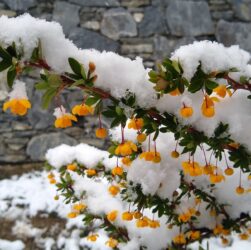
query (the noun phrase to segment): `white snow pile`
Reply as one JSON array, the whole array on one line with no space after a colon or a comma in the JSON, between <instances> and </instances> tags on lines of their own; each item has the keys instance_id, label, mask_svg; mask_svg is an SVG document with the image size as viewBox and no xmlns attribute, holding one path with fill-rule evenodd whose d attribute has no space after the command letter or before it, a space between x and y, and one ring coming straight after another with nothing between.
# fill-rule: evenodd
<instances>
[{"instance_id":1,"label":"white snow pile","mask_svg":"<svg viewBox=\"0 0 251 250\"><path fill-rule=\"evenodd\" d=\"M173 159L169 157L170 151L176 146L172 134L166 133L159 136L157 140L157 150L162 155L162 160L159 164L147 162L141 159L137 159L133 161L130 167L123 167L127 174L127 180L141 185L143 193L152 195L156 194L162 198L171 198L174 191L178 190L179 182L179 172L181 168L181 162L187 160L183 156L178 159ZM123 202L120 197L113 197L107 192L109 183L102 179L98 178L95 180L80 176L74 172L70 174L75 181L73 187L77 195L79 195L85 192L87 197L84 201L87 205L90 211L95 214L106 214L113 210L117 210L121 213L127 210L128 205ZM116 162L114 158L107 158L106 152L84 144L80 144L76 146L70 146L62 145L47 151L46 158L49 163L57 169L70 163L75 161L95 169L98 163L102 163L108 170L116 166ZM251 212L250 197L250 193L241 196L236 194L235 189L239 184L239 171L235 171L234 175L226 178L226 181L216 185L215 189L213 193L217 200L224 204L230 204L226 208L226 210L232 218L238 218L242 212ZM125 222L120 219L116 220L117 224L126 227L131 237L138 242L148 247L148 249L160 249L166 246L178 231L175 227L171 230L167 230L165 224L165 220L158 218L161 223L161 227L157 229L153 230L146 229L140 230L131 223ZM209 216L209 212L205 209L206 205L202 203L200 207L201 216L197 226L201 227L205 226L211 229L215 227L215 219ZM207 176L195 177L197 178L186 177L188 181L193 181L197 187L208 192L210 183ZM194 205L192 197L188 202L185 197L178 209L177 207L177 212L179 213ZM246 174L242 174L242 186L248 189L250 185ZM194 159L203 165L204 159L202 152L197 152ZM227 164L223 161L218 163L219 172L224 171ZM120 137L116 137L118 128L111 132L114 140L120 140ZM149 234L154 235L158 238L158 241L149 240ZM126 129L125 134L132 138L132 133L127 133ZM145 142L142 149L147 148L147 144ZM147 212L151 218L151 211L147 211ZM216 160L212 158L212 163ZM209 152L206 157L209 158ZM219 224L220 218L217 219Z\"/></svg>"},{"instance_id":2,"label":"white snow pile","mask_svg":"<svg viewBox=\"0 0 251 250\"><path fill-rule=\"evenodd\" d=\"M0 239L0 249L3 250L23 250L25 246L23 242L19 240L15 241L11 241Z\"/></svg>"}]
</instances>

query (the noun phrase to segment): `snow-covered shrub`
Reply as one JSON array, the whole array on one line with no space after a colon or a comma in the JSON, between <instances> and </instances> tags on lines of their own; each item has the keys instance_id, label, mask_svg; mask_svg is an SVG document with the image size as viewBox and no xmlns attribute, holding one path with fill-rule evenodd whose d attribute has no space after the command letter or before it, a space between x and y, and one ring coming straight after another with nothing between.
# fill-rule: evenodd
<instances>
[{"instance_id":1,"label":"snow-covered shrub","mask_svg":"<svg viewBox=\"0 0 251 250\"><path fill-rule=\"evenodd\" d=\"M73 219L80 214L84 215L83 223L92 228L92 232L86 238L93 243L99 238L98 230L103 227L110 238L104 244L111 248L126 249L185 249L188 244L213 236L220 237L223 244L229 244L232 233L237 233L241 239L248 239L251 232L250 204L251 155L251 111L250 107L251 75L250 54L242 50L237 46L226 47L215 42L203 41L184 46L174 52L171 58L165 59L156 71L144 68L141 58L131 60L110 52L78 49L65 37L59 24L36 19L28 15L15 18L0 17L0 58L1 79L5 77L8 84L12 89L3 107L4 111L9 110L16 115L25 115L32 105L27 98L25 84L18 79L21 74L36 68L40 69L41 81L35 85L37 90L43 91L43 107L47 107L53 99L59 106L55 109L55 128L65 128L71 126L80 116L97 115L100 127L96 130L96 136L102 140L109 135L111 140L109 149L104 151L82 144L72 147L64 145L48 150L46 157L49 171L48 177L51 184L55 184L59 195L65 196L65 202L73 204L68 216ZM76 88L83 93L83 102L73 107L71 111L65 110L60 101L60 93L67 88ZM109 131L103 126L102 117L108 118L111 122ZM104 100L109 100L109 106L104 105Z\"/></svg>"}]
</instances>

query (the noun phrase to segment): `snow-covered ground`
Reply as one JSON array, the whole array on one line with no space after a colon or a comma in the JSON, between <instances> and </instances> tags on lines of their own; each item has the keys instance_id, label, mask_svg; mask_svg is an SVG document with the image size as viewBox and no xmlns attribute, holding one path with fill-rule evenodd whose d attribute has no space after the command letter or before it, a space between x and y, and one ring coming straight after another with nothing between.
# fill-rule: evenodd
<instances>
[{"instance_id":1,"label":"snow-covered ground","mask_svg":"<svg viewBox=\"0 0 251 250\"><path fill-rule=\"evenodd\" d=\"M65 219L70 209L70 205L65 205L62 200L57 201L53 200L56 193L54 186L48 184L47 176L47 172L32 172L34 173L25 174L19 177L14 177L0 181L0 219L3 218L16 221L12 229L12 233L18 236L16 240L11 242L0 238L0 250L20 250L24 249L25 245L19 238L20 235L25 235L34 238L36 243L44 249L49 250L56 246L58 249L73 250L79 250L81 246L89 246L94 250L102 249L103 250L108 249L104 243L107 239L105 233L101 231L99 232L100 236L95 244L90 243L84 238L80 236L83 225L80 217L66 221L65 227L56 238L48 237L42 237L44 229L32 227L30 218L42 213L44 217L47 216L53 212L57 213L58 217ZM232 246L222 247L219 239L209 239L209 250L251 250L251 242L238 240L235 236ZM194 250L198 250L198 244L195 244L190 247ZM206 250L207 240L202 243L202 245Z\"/></svg>"}]
</instances>

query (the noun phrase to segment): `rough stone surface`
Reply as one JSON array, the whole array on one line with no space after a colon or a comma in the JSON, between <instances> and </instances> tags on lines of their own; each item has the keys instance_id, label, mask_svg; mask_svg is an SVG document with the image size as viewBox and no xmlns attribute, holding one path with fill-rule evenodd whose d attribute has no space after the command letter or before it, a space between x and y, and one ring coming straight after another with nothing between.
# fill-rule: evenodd
<instances>
[{"instance_id":1,"label":"rough stone surface","mask_svg":"<svg viewBox=\"0 0 251 250\"><path fill-rule=\"evenodd\" d=\"M97 21L88 21L86 22L82 24L81 23L81 27L93 30L99 30L100 28L100 23Z\"/></svg>"},{"instance_id":2,"label":"rough stone surface","mask_svg":"<svg viewBox=\"0 0 251 250\"><path fill-rule=\"evenodd\" d=\"M4 15L9 17L13 17L16 16L16 12L11 10L1 10L0 8L0 16Z\"/></svg>"},{"instance_id":3,"label":"rough stone surface","mask_svg":"<svg viewBox=\"0 0 251 250\"><path fill-rule=\"evenodd\" d=\"M58 132L54 133L52 133L40 135L34 137L29 141L27 149L27 153L30 157L32 160L41 161L45 159L45 154L48 149L55 147L61 144L76 145L78 142L74 139L62 133Z\"/></svg>"},{"instance_id":4,"label":"rough stone surface","mask_svg":"<svg viewBox=\"0 0 251 250\"><path fill-rule=\"evenodd\" d=\"M166 16L171 33L171 34L179 36L195 36L212 34L214 33L214 29L210 14L208 3L204 2L184 1L176 0L178 1L171 1L168 7L166 12Z\"/></svg>"},{"instance_id":5,"label":"rough stone surface","mask_svg":"<svg viewBox=\"0 0 251 250\"><path fill-rule=\"evenodd\" d=\"M234 22L227 22L223 20L222 20L218 22L216 31L216 35L217 39L225 45L228 46L238 44L242 48L247 50L251 53L251 25L246 23Z\"/></svg>"},{"instance_id":6,"label":"rough stone surface","mask_svg":"<svg viewBox=\"0 0 251 250\"><path fill-rule=\"evenodd\" d=\"M80 21L79 16L79 11L80 7L76 5L71 4L67 2L60 1L56 1L54 5L53 18L53 20L59 22L63 27L63 29L66 35L68 35L71 29L75 27L79 24Z\"/></svg>"},{"instance_id":7,"label":"rough stone surface","mask_svg":"<svg viewBox=\"0 0 251 250\"><path fill-rule=\"evenodd\" d=\"M235 13L236 18L238 18L240 20L247 21L251 21L251 1L249 0L232 0L233 4L233 8Z\"/></svg>"},{"instance_id":8,"label":"rough stone surface","mask_svg":"<svg viewBox=\"0 0 251 250\"><path fill-rule=\"evenodd\" d=\"M168 38L164 36L156 36L154 39L154 49L155 53L154 55L155 59L159 61L166 57L170 57L172 52L179 47L183 45L185 45L191 43L196 40L192 37L186 37L179 39Z\"/></svg>"},{"instance_id":9,"label":"rough stone surface","mask_svg":"<svg viewBox=\"0 0 251 250\"><path fill-rule=\"evenodd\" d=\"M70 0L70 2L81 5L82 6L87 6L104 7L108 7L119 6L119 2L116 0Z\"/></svg>"},{"instance_id":10,"label":"rough stone surface","mask_svg":"<svg viewBox=\"0 0 251 250\"><path fill-rule=\"evenodd\" d=\"M137 31L136 22L135 23L133 16L126 10L121 8L117 8L115 9L111 9L108 11L104 13L103 19L101 23L101 33L108 37L112 39L117 40L121 37L133 37L137 35Z\"/></svg>"},{"instance_id":11,"label":"rough stone surface","mask_svg":"<svg viewBox=\"0 0 251 250\"><path fill-rule=\"evenodd\" d=\"M101 51L105 50L110 51L117 51L119 47L118 43L96 32L83 28L76 28L71 31L71 32L69 36L69 39L73 40L73 41L79 48L86 49L93 48Z\"/></svg>"},{"instance_id":12,"label":"rough stone surface","mask_svg":"<svg viewBox=\"0 0 251 250\"><path fill-rule=\"evenodd\" d=\"M137 54L144 53L151 53L153 52L153 48L152 44L142 44L130 45L126 44L128 45L122 45L121 49L121 53L124 54L129 54L133 53Z\"/></svg>"},{"instance_id":13,"label":"rough stone surface","mask_svg":"<svg viewBox=\"0 0 251 250\"><path fill-rule=\"evenodd\" d=\"M3 0L3 1L10 9L15 10L19 10L24 11L31 7L35 6L37 4L37 0Z\"/></svg>"},{"instance_id":14,"label":"rough stone surface","mask_svg":"<svg viewBox=\"0 0 251 250\"><path fill-rule=\"evenodd\" d=\"M163 11L157 6L158 7L154 7L150 6L152 7L147 7L145 10L144 17L142 21L139 25L139 35L143 37L151 36L151 35L155 34L159 34L168 33L168 30L166 22Z\"/></svg>"},{"instance_id":15,"label":"rough stone surface","mask_svg":"<svg viewBox=\"0 0 251 250\"><path fill-rule=\"evenodd\" d=\"M150 4L150 0L122 0L121 3L122 6L129 7L138 7L145 6Z\"/></svg>"}]
</instances>

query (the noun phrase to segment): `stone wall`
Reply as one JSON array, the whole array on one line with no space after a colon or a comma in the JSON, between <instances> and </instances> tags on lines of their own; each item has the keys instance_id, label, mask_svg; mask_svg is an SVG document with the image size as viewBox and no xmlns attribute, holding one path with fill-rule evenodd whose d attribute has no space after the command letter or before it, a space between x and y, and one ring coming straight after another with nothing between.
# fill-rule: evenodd
<instances>
[{"instance_id":1,"label":"stone wall","mask_svg":"<svg viewBox=\"0 0 251 250\"><path fill-rule=\"evenodd\" d=\"M111 50L132 58L139 56L143 58L146 66L154 68L155 62L168 55L176 48L196 40L208 39L220 41L226 45L239 44L242 48L251 51L251 0L145 0L71 0L67 1L41 0L0 0L0 15L15 16L27 12L36 17L57 21L62 24L65 34L78 46L82 48L95 48L101 50ZM33 104L33 108L27 117L14 117L6 113L0 113L0 165L21 164L25 166L30 163L42 161L44 153L47 149L61 143L74 144L82 141L99 147L103 147L103 142L94 138L92 133L97 123L96 118L91 117L80 121L78 126L61 131L55 130L52 125L54 119L51 112L53 107L48 111L40 109L40 94L35 92L30 88L29 95ZM63 93L62 101L68 108L82 99L80 93L67 91ZM32 85L36 79L29 78L24 80ZM0 101L0 109L2 104Z\"/></svg>"}]
</instances>

